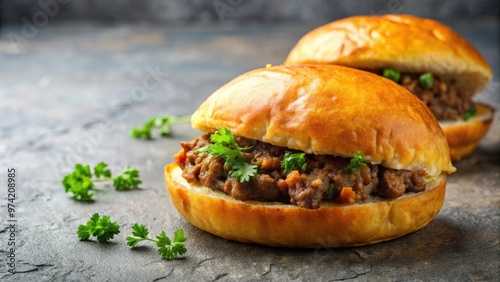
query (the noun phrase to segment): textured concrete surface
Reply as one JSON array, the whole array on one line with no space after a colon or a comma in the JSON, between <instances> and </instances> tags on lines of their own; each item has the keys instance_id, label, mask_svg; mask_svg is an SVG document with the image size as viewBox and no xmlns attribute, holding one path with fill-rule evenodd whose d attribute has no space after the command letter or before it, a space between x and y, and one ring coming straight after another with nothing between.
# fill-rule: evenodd
<instances>
[{"instance_id":1,"label":"textured concrete surface","mask_svg":"<svg viewBox=\"0 0 500 282\"><path fill-rule=\"evenodd\" d=\"M184 221L172 206L163 181L163 166L172 161L172 156L179 148L179 142L200 135L187 124L174 127L172 137L150 141L136 140L128 136L129 127L138 125L151 116L165 113L183 115L192 113L204 99L220 86L241 73L268 64L279 64L299 37L314 26L283 25L211 26L170 27L139 25L104 26L88 23L50 25L39 29L34 36L13 44L7 34L22 34L22 26L5 26L0 36L0 202L0 280L5 281L209 281L222 280L329 281L346 280L369 281L499 281L500 201L500 122L498 115L490 132L473 155L457 163L458 172L449 177L446 201L439 215L424 229L399 239L366 247L310 250L275 248L226 241L201 231ZM108 187L97 192L93 203L74 202L65 192L60 182L76 161L93 165L101 161L107 161L115 174L127 165L140 168L143 183L138 191L118 192ZM500 109L498 23L479 21L451 25L474 43L490 62L495 72L495 80L479 98ZM183 227L188 238L187 253L182 259L167 261L160 258L152 244L131 251L124 241L134 222L145 223L154 235L164 230L170 235L177 227ZM109 215L121 224L122 232L107 244L79 241L76 234L77 226L86 222L94 211ZM10 231L7 219L7 168L15 168L17 184L15 248L16 274L7 273Z\"/></svg>"}]
</instances>

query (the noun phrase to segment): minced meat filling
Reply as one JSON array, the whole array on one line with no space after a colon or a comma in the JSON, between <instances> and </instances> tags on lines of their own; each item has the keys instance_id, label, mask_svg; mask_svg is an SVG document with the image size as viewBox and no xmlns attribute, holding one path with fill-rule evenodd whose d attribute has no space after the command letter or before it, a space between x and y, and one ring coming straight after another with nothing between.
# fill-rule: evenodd
<instances>
[{"instance_id":1,"label":"minced meat filling","mask_svg":"<svg viewBox=\"0 0 500 282\"><path fill-rule=\"evenodd\" d=\"M450 120L457 120L463 118L469 108L474 105L472 98L473 93L469 91L466 91L457 87L455 81L447 81L437 75L433 75L433 87L429 89L424 89L419 82L419 76L422 74L401 73L399 84L406 88L424 102L433 113L437 120L441 121ZM382 71L377 73L381 75Z\"/></svg>"},{"instance_id":2,"label":"minced meat filling","mask_svg":"<svg viewBox=\"0 0 500 282\"><path fill-rule=\"evenodd\" d=\"M258 174L248 182L241 183L237 178L228 177L229 167L224 168L224 160L218 156L211 155L205 152L198 154L198 150L210 144L210 134L206 134L188 142L181 142L185 155L185 161L179 164L183 171L182 176L189 182L198 182L215 190L221 190L238 200L275 201L295 204L301 207L314 209L320 207L323 201L328 201L340 203L364 202L369 195L390 198L398 198L406 192L420 192L425 190L426 183L422 179L423 171L396 170L385 168L379 165L363 165L358 172L348 173L343 169L349 164L350 159L323 155L306 154L307 167L305 171L293 171L287 174L283 172L281 165L285 152L291 150L251 139L235 136L235 140L240 147L252 147L241 154L247 163L258 164L259 168Z\"/></svg>"}]
</instances>

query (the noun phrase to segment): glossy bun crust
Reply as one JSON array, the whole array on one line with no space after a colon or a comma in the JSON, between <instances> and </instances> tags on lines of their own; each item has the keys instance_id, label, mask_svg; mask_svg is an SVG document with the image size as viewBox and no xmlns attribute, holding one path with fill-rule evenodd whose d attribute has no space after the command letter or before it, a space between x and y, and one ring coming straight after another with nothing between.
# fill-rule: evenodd
<instances>
[{"instance_id":1,"label":"glossy bun crust","mask_svg":"<svg viewBox=\"0 0 500 282\"><path fill-rule=\"evenodd\" d=\"M486 61L474 47L468 41L446 26L436 21L407 15L387 15L383 16L357 16L338 20L320 27L304 35L289 54L285 62L286 65L311 63L320 64L335 64L370 70L392 67L402 72L414 72L419 73L430 72L441 76L454 78L460 87L475 92L484 87L492 78L492 72Z\"/></svg>"},{"instance_id":2,"label":"glossy bun crust","mask_svg":"<svg viewBox=\"0 0 500 282\"><path fill-rule=\"evenodd\" d=\"M181 169L174 163L165 167L165 177L168 190L173 203L179 212L188 222L201 229L225 239L275 246L313 248L318 247L340 247L366 245L396 238L418 230L425 226L436 216L443 204L445 193L445 177L443 176L436 180L434 188L421 193L409 194L394 200L379 200L373 199L368 203L350 205L324 204L318 209L304 209L291 204L257 202L249 201L245 202L236 200L220 191L214 191L208 188L189 183L183 178Z\"/></svg>"},{"instance_id":3,"label":"glossy bun crust","mask_svg":"<svg viewBox=\"0 0 500 282\"><path fill-rule=\"evenodd\" d=\"M447 141L438 123L428 108L415 96L392 81L371 73L350 68L330 65L303 65L287 67L278 66L251 71L236 78L212 94L198 109L192 116L192 126L206 132L214 132L220 127L227 127L233 134L309 153L351 157L358 151L362 152L369 162L395 169L425 170L430 177L455 171L450 161Z\"/></svg>"}]
</instances>

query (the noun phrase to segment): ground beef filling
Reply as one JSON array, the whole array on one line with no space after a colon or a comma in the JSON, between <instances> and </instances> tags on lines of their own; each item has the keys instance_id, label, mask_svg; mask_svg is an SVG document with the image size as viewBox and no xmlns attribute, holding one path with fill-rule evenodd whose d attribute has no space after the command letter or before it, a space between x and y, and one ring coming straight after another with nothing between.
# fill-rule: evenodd
<instances>
[{"instance_id":1,"label":"ground beef filling","mask_svg":"<svg viewBox=\"0 0 500 282\"><path fill-rule=\"evenodd\" d=\"M473 101L471 100L473 92L465 91L457 88L455 81L447 81L437 75L433 75L434 80L433 87L427 90L422 87L419 82L419 76L422 74L405 73L401 73L399 84L406 88L424 102L433 113L437 120L441 121L462 119L469 108L474 105ZM376 72L381 76L383 71Z\"/></svg>"},{"instance_id":2,"label":"ground beef filling","mask_svg":"<svg viewBox=\"0 0 500 282\"><path fill-rule=\"evenodd\" d=\"M285 152L291 150L266 143L236 136L235 139L239 147L252 147L242 154L246 162L259 165L259 173L249 181L242 183L236 178L228 177L228 173L231 168L224 167L224 160L220 157L211 155L207 153L198 153L199 149L211 144L209 133L188 142L181 142L185 156L179 164L183 171L182 175L189 183L198 182L215 190L221 190L238 200L273 201L296 204L301 207L314 209L320 207L323 201L342 203L364 202L369 195L390 198L398 198L406 192L420 192L425 190L426 183L422 179L424 172L420 171L393 170L377 165L371 165L361 166L360 172L348 173L344 171L345 166L349 163L350 159L323 155L306 154L305 158L307 162L307 167L305 171L295 171L285 174L282 169L281 165Z\"/></svg>"}]
</instances>

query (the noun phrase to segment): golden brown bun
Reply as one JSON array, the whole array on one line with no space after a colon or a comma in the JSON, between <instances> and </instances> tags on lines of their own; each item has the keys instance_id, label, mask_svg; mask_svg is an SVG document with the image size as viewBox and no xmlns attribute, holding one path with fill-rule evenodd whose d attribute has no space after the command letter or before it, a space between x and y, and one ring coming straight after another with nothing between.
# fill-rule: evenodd
<instances>
[{"instance_id":1,"label":"golden brown bun","mask_svg":"<svg viewBox=\"0 0 500 282\"><path fill-rule=\"evenodd\" d=\"M192 116L192 126L206 132L214 132L220 127L227 127L233 134L309 153L351 157L358 151L362 152L369 162L395 169L424 170L431 176L439 175L443 172L452 172L456 169L450 163L448 144L441 128L428 108L415 96L392 81L371 73L350 68L330 65L305 65L288 67L278 66L251 71L236 78L212 94L198 109Z\"/></svg>"},{"instance_id":2,"label":"golden brown bun","mask_svg":"<svg viewBox=\"0 0 500 282\"><path fill-rule=\"evenodd\" d=\"M448 141L452 161L458 160L472 152L475 148L481 139L488 131L493 120L494 110L486 105L476 104L477 110L476 115L467 121L443 122L439 122L442 128Z\"/></svg>"},{"instance_id":3,"label":"golden brown bun","mask_svg":"<svg viewBox=\"0 0 500 282\"><path fill-rule=\"evenodd\" d=\"M474 47L468 41L446 26L436 21L407 15L386 15L384 16L359 16L347 18L330 23L316 29L303 36L290 53L285 61L286 65L311 63L324 64L335 64L370 70L392 67L402 72L413 72L420 73L429 72L442 76L455 78L460 87L475 92L484 87L492 79L492 72L486 61Z\"/></svg>"},{"instance_id":4,"label":"golden brown bun","mask_svg":"<svg viewBox=\"0 0 500 282\"><path fill-rule=\"evenodd\" d=\"M318 209L305 209L292 205L272 202L268 203L236 200L220 191L214 191L208 188L189 183L183 178L181 169L175 163L165 166L165 177L168 190L173 203L180 214L190 223L203 230L226 239L244 242L250 242L273 246L300 247L308 248L321 247L340 247L365 245L396 238L423 228L433 219L442 207L445 195L446 176L441 176L435 180L433 188L421 193L409 194L394 200L372 200L366 203L348 205L324 204Z\"/></svg>"}]
</instances>

